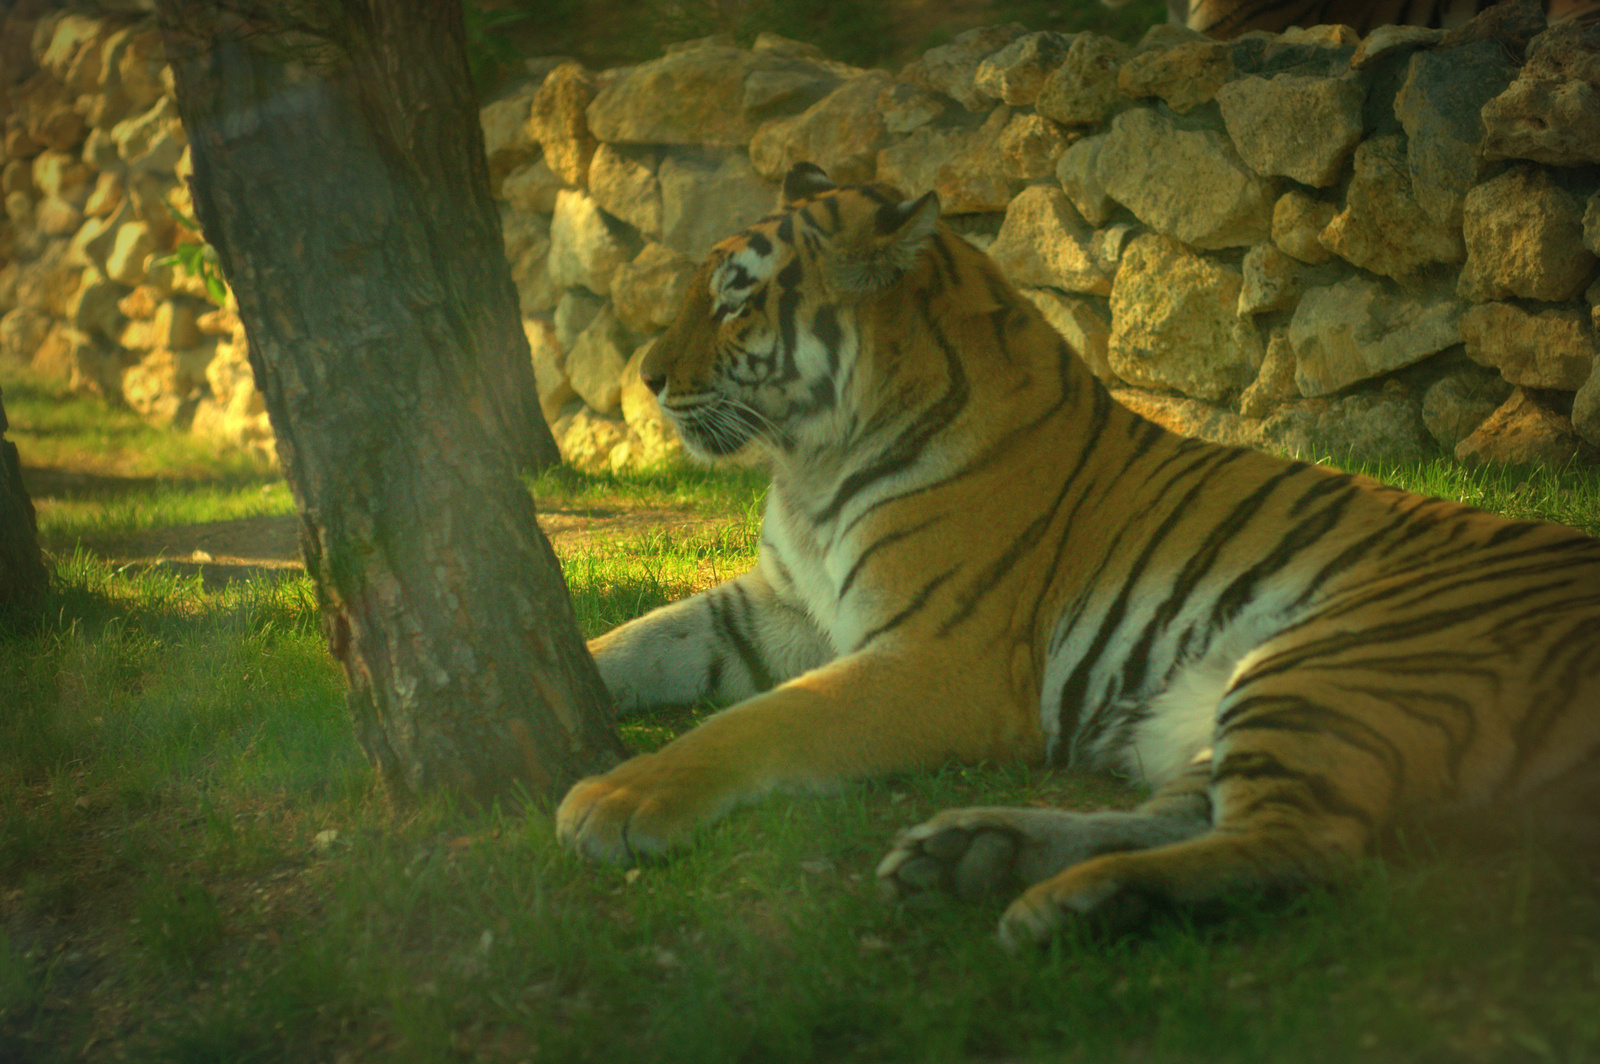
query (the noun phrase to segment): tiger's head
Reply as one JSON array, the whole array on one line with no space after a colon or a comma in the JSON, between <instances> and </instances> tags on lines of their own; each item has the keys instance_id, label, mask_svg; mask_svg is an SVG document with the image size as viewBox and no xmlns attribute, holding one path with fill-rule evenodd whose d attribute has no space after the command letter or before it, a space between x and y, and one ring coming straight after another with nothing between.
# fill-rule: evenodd
<instances>
[{"instance_id":1,"label":"tiger's head","mask_svg":"<svg viewBox=\"0 0 1600 1064\"><path fill-rule=\"evenodd\" d=\"M779 453L850 435L849 396L864 385L862 308L888 291L915 266L938 228L939 202L934 192L904 203L883 187L867 186L835 187L816 165L800 163L786 175L779 211L716 245L691 285L684 306L641 363L640 374L689 450L706 458L731 454L758 440Z\"/></svg>"}]
</instances>

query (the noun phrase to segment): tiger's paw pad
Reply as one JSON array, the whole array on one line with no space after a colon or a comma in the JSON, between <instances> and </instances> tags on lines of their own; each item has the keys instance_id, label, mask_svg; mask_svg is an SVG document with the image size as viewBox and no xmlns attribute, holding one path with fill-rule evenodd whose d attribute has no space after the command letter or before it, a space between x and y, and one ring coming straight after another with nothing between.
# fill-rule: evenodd
<instances>
[{"instance_id":1,"label":"tiger's paw pad","mask_svg":"<svg viewBox=\"0 0 1600 1064\"><path fill-rule=\"evenodd\" d=\"M951 823L941 817L902 832L876 869L882 893L918 908L933 905L951 896L967 901L979 901L1015 893L1023 884L1014 867L1021 842L1015 834L1005 828Z\"/></svg>"}]
</instances>

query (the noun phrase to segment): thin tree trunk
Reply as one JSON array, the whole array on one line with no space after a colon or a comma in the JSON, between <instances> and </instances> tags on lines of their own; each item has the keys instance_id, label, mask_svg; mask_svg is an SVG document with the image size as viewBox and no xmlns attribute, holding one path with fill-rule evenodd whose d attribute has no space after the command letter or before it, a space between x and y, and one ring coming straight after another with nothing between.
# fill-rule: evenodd
<instances>
[{"instance_id":1,"label":"thin tree trunk","mask_svg":"<svg viewBox=\"0 0 1600 1064\"><path fill-rule=\"evenodd\" d=\"M49 580L37 542L35 511L22 483L19 453L15 445L3 438L8 426L2 395L0 395L0 633L15 626L25 625L37 617Z\"/></svg>"},{"instance_id":2,"label":"thin tree trunk","mask_svg":"<svg viewBox=\"0 0 1600 1064\"><path fill-rule=\"evenodd\" d=\"M488 185L476 104L471 95L459 5L441 0L321 0L316 4L262 3L252 20L237 5L161 0L179 108L191 142L195 211L233 289L288 480L300 510L302 550L317 584L330 651L345 669L357 738L394 797L405 800L442 787L481 803L526 792L545 797L621 755L605 691L579 635L565 584L516 468L533 457L548 461L555 448L537 407L528 353ZM303 21L297 31L282 24L291 11Z\"/></svg>"}]
</instances>

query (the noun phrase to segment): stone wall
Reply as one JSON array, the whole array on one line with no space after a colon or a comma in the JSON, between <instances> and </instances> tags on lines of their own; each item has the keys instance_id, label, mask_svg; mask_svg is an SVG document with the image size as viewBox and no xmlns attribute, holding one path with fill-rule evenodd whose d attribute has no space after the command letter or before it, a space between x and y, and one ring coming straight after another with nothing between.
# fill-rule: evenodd
<instances>
[{"instance_id":1,"label":"stone wall","mask_svg":"<svg viewBox=\"0 0 1600 1064\"><path fill-rule=\"evenodd\" d=\"M6 215L0 227L0 360L26 363L70 381L74 389L118 398L152 421L200 431L272 454L272 436L246 361L244 339L236 314L212 300L201 277L170 260L179 248L199 252L201 237L188 226L193 211L184 180L189 168L187 140L177 115L158 31L138 12L89 15L37 0L18 0L0 20L0 107L5 133L0 172Z\"/></svg>"},{"instance_id":2,"label":"stone wall","mask_svg":"<svg viewBox=\"0 0 1600 1064\"><path fill-rule=\"evenodd\" d=\"M994 257L1125 403L1184 432L1305 454L1410 459L1437 453L1504 461L1593 459L1600 444L1600 375L1595 371L1600 233L1600 34L1549 29L1534 4L1508 4L1456 33L1386 27L1362 41L1336 27L1216 43L1175 27L1156 27L1137 47L1098 37L986 27L931 51L897 75L843 66L796 42L763 36L748 50L715 40L692 42L637 67L592 73L573 63L530 62L534 76L482 110L486 147L545 412L570 460L603 468L658 461L678 448L633 367L673 313L691 273L712 243L771 210L781 176L795 160L817 161L839 182L882 180L910 195L937 189L948 221ZM189 235L157 201L185 209L180 154L158 168L141 162L155 128L182 149L160 72L122 73L144 29L51 16L32 25L27 49L39 69L11 91L5 167L11 261L0 272L0 354L62 369L83 387L119 393L141 412L242 441L269 442L232 313L206 309L193 280L155 262ZM115 112L122 78L152 87ZM33 100L66 102L75 124ZM14 9L0 46L15 51Z\"/></svg>"}]
</instances>

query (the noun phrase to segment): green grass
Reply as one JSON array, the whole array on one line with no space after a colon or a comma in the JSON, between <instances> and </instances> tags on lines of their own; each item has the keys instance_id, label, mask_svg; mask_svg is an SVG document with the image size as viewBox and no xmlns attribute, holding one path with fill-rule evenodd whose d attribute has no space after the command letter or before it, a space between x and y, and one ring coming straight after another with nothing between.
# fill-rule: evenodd
<instances>
[{"instance_id":1,"label":"green grass","mask_svg":"<svg viewBox=\"0 0 1600 1064\"><path fill-rule=\"evenodd\" d=\"M1433 842L1376 861L1352 888L1269 907L1244 902L1215 920L1160 919L1147 934L1116 942L1072 932L1035 955L1009 956L992 939L999 905L909 911L879 899L871 870L893 832L947 805L982 803L1127 804L1135 794L1107 780L998 764L910 774L827 797L771 800L727 818L676 859L629 871L583 864L557 849L548 811L465 814L442 797L404 815L386 809L350 733L341 680L322 643L312 586L302 577L234 583L219 591L167 570L118 570L85 550L57 553L49 620L42 630L0 646L0 1060L265 1061L761 1061L1598 1061L1600 1050L1600 898L1591 867L1530 846L1490 854ZM738 572L753 561L764 485L754 473L676 470L616 477L553 471L533 483L541 509L598 512L635 508L707 514L705 522L577 544L562 559L588 631ZM1600 531L1600 476L1591 471L1474 471L1443 463L1367 471L1437 494ZM186 483L218 492L194 511L148 505L97 530L175 519L206 521L227 513L237 469L184 458ZM655 747L700 715L658 713L627 726L634 747ZM13 402L9 378L5 396L26 461L46 411ZM45 509L48 535L64 538L80 527ZM112 433L86 415L83 427L61 435Z\"/></svg>"}]
</instances>

